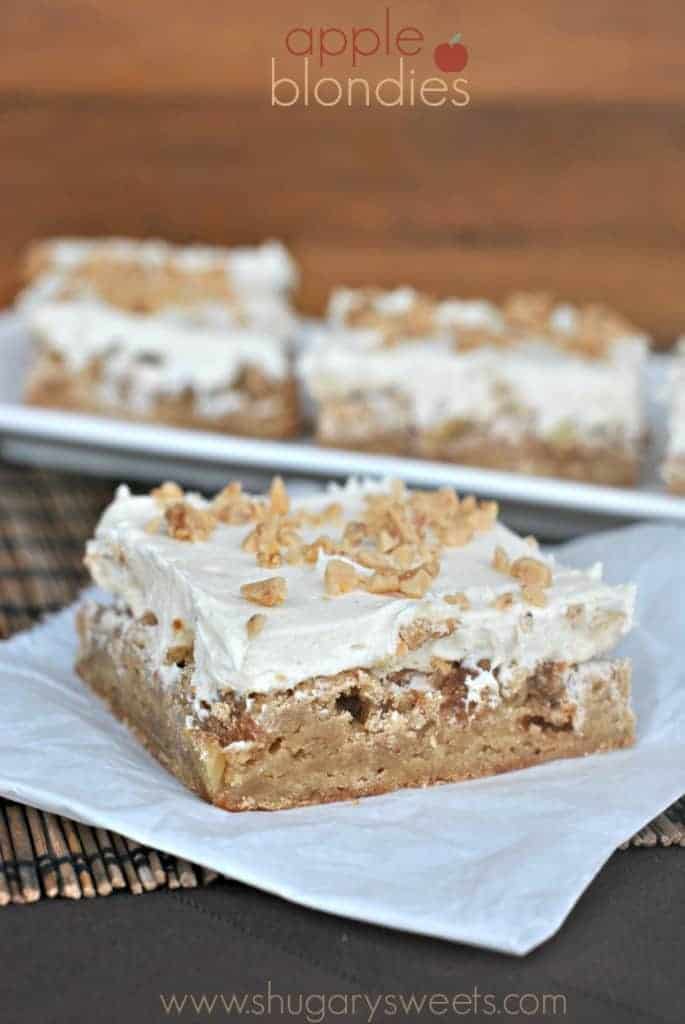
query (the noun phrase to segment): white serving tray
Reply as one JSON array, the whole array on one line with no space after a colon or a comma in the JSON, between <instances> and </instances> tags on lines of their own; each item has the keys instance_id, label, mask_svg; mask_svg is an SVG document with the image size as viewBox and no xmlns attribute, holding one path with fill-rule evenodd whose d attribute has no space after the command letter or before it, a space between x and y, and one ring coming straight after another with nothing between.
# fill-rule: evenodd
<instances>
[{"instance_id":1,"label":"white serving tray","mask_svg":"<svg viewBox=\"0 0 685 1024\"><path fill-rule=\"evenodd\" d=\"M503 517L516 528L528 529L552 540L629 521L648 519L685 523L685 499L666 495L659 474L665 440L663 393L668 356L653 356L648 374L650 443L639 488L612 488L407 458L319 448L308 439L285 442L267 441L123 421L23 406L21 398L29 355L28 337L14 313L0 314L0 452L10 460L132 480L171 479L206 490L220 487L231 473L256 482L274 472L313 479L341 479L350 475L399 477L416 486L451 486L460 491L495 498L503 504Z\"/></svg>"}]
</instances>

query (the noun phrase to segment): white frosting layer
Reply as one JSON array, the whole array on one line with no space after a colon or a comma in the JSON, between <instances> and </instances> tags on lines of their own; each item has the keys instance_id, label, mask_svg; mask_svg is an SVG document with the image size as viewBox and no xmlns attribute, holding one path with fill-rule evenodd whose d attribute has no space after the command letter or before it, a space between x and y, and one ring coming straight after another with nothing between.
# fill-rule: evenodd
<instances>
[{"instance_id":1,"label":"white frosting layer","mask_svg":"<svg viewBox=\"0 0 685 1024\"><path fill-rule=\"evenodd\" d=\"M346 326L346 319L360 299L358 291L339 288L330 298L327 328L313 335L312 344L300 361L300 370L316 403L339 399L356 392L371 395L389 391L403 396L409 403L411 421L422 430L456 419L511 438L530 433L545 438L571 434L586 443L634 443L644 432L642 374L647 352L646 338L638 334L617 339L602 358L588 359L534 335L519 345L483 345L458 351L458 329L481 329L497 335L507 329L501 310L487 301L448 299L435 306L435 333L427 338L414 338L386 347L379 329ZM406 314L418 299L411 287L378 294L371 303L381 317ZM554 308L549 321L555 331L570 335L577 329L579 311L565 303Z\"/></svg>"},{"instance_id":2,"label":"white frosting layer","mask_svg":"<svg viewBox=\"0 0 685 1024\"><path fill-rule=\"evenodd\" d=\"M146 412L158 397L180 395L186 389L192 389L197 403L215 412L214 405L228 400L231 387L244 366L258 367L268 377L279 381L289 374L288 352L284 341L269 333L250 329L211 330L175 324L161 317L126 314L97 303L65 302L40 305L29 317L30 328L39 341L62 358L70 371L78 372L97 360L101 361L103 400L122 403L140 412Z\"/></svg>"},{"instance_id":3,"label":"white frosting layer","mask_svg":"<svg viewBox=\"0 0 685 1024\"><path fill-rule=\"evenodd\" d=\"M147 532L144 527L161 513L159 505L150 496L134 496L123 486L103 516L87 552L87 563L96 582L124 601L136 617L152 610L157 618L158 664L163 664L167 647L178 643L178 619L184 624L182 640L194 642L195 684L198 697L211 702L227 687L243 694L285 689L312 677L377 666L394 657L400 630L420 620L456 629L401 657L401 668L427 669L431 657L475 663L489 658L492 670L501 665L535 666L544 661L582 662L605 652L631 624L635 588L603 584L600 565L586 572L554 565L547 606L534 607L517 600L508 611L494 609L493 602L498 594L519 590L515 581L491 567L495 545L501 545L512 559L532 553L526 542L500 524L464 547L443 549L440 572L426 596L418 600L357 590L340 597L325 597L323 581L327 557L321 554L315 567L285 565L275 570L259 569L254 556L240 548L252 525L219 525L207 540L190 543ZM296 501L295 507L318 511L332 500L343 503L346 520L360 515L366 494L386 489L384 485L352 482L346 487ZM255 607L240 595L241 584L283 575L288 587L286 602L274 608ZM267 618L261 633L250 639L245 623L257 611ZM471 606L467 610L444 601L444 595L464 592ZM581 616L565 614L569 606L583 605ZM326 527L326 531L335 541L341 528ZM204 507L204 500L193 495L192 502Z\"/></svg>"},{"instance_id":4,"label":"white frosting layer","mask_svg":"<svg viewBox=\"0 0 685 1024\"><path fill-rule=\"evenodd\" d=\"M647 350L641 337L627 338L613 345L606 359L587 360L535 339L514 347L483 346L463 352L456 351L450 338L438 338L402 343L392 347L380 347L378 332L365 329L332 328L315 334L311 348L301 358L300 371L314 400L321 403L357 392L368 393L392 390L409 400L412 419L421 430L455 419L483 426L509 437L531 432L544 438L571 427L585 442L635 441L643 434L642 370Z\"/></svg>"}]
</instances>

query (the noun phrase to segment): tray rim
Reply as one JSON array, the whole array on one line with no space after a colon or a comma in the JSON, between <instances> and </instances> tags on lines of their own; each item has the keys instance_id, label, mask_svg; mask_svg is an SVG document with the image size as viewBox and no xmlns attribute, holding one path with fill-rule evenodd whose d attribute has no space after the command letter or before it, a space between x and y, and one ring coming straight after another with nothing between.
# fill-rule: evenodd
<instances>
[{"instance_id":1,"label":"tray rim","mask_svg":"<svg viewBox=\"0 0 685 1024\"><path fill-rule=\"evenodd\" d=\"M306 438L290 441L273 441L218 434L31 407L11 402L0 402L0 435L3 439L45 441L112 452L153 456L209 465L266 470L324 479L353 476L398 477L413 486L448 486L501 500L549 509L554 508L628 519L650 518L685 523L685 498L648 490L612 487L470 467L405 457L366 453L318 446Z\"/></svg>"}]
</instances>

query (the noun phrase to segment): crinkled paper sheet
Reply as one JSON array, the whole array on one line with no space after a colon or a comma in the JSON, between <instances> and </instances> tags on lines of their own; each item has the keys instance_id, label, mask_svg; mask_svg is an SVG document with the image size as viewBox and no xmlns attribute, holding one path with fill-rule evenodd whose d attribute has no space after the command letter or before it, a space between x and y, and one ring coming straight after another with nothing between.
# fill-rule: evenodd
<instances>
[{"instance_id":1,"label":"crinkled paper sheet","mask_svg":"<svg viewBox=\"0 0 685 1024\"><path fill-rule=\"evenodd\" d=\"M0 792L9 797L117 831L303 905L365 921L522 955L553 935L614 848L685 791L685 530L663 526L638 526L573 542L560 552L561 559L580 565L603 560L607 579L616 582L635 577L639 586L638 625L619 651L634 660L634 700L639 722L637 745L633 750L546 765L489 779L291 811L231 814L206 805L162 769L79 681L72 670L76 644L72 608L0 646L0 672L4 694L0 736Z\"/></svg>"}]
</instances>

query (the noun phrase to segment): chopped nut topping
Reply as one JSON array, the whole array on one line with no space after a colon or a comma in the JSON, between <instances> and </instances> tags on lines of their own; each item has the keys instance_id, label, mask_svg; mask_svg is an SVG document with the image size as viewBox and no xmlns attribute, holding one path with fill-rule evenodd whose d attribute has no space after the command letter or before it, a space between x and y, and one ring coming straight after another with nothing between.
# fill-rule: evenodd
<instances>
[{"instance_id":1,"label":"chopped nut topping","mask_svg":"<svg viewBox=\"0 0 685 1024\"><path fill-rule=\"evenodd\" d=\"M428 558L420 567L433 578L436 578L440 572L440 568L439 553L428 557Z\"/></svg>"},{"instance_id":2,"label":"chopped nut topping","mask_svg":"<svg viewBox=\"0 0 685 1024\"><path fill-rule=\"evenodd\" d=\"M321 535L310 544L303 546L302 551L305 562L312 565L317 563L320 551L330 555L336 553L336 547L331 538L326 535Z\"/></svg>"},{"instance_id":3,"label":"chopped nut topping","mask_svg":"<svg viewBox=\"0 0 685 1024\"><path fill-rule=\"evenodd\" d=\"M183 489L175 482L168 481L151 490L150 494L157 502L163 505L183 499L184 495Z\"/></svg>"},{"instance_id":4,"label":"chopped nut topping","mask_svg":"<svg viewBox=\"0 0 685 1024\"><path fill-rule=\"evenodd\" d=\"M336 546L332 539L327 535L323 534L316 538L314 544L318 546L320 550L329 555L336 552Z\"/></svg>"},{"instance_id":5,"label":"chopped nut topping","mask_svg":"<svg viewBox=\"0 0 685 1024\"><path fill-rule=\"evenodd\" d=\"M341 522L343 515L343 508L341 504L336 502L330 504L325 507L321 515L321 524L329 523L333 524Z\"/></svg>"},{"instance_id":6,"label":"chopped nut topping","mask_svg":"<svg viewBox=\"0 0 685 1024\"><path fill-rule=\"evenodd\" d=\"M501 306L503 324L470 327L459 323L451 324L455 348L462 353L483 346L506 348L521 344L534 336L563 351L568 351L590 359L602 358L613 341L620 336L635 332L635 328L612 311L598 304L577 307L571 311L570 325L560 326L554 317L557 307L554 297L545 293L518 293L510 295ZM436 314L438 307L431 297L416 293L411 303L402 311L387 311L379 301L383 294L380 290L358 289L345 316L346 323L351 326L368 328L378 332L381 346L390 347L403 342L434 338L439 330Z\"/></svg>"},{"instance_id":7,"label":"chopped nut topping","mask_svg":"<svg viewBox=\"0 0 685 1024\"><path fill-rule=\"evenodd\" d=\"M404 544L395 548L392 553L392 558L393 566L400 571L405 571L409 569L415 560L415 549L410 545Z\"/></svg>"},{"instance_id":8,"label":"chopped nut topping","mask_svg":"<svg viewBox=\"0 0 685 1024\"><path fill-rule=\"evenodd\" d=\"M474 533L474 527L470 524L463 522L452 522L438 528L438 535L443 544L448 547L462 547L467 545L473 539Z\"/></svg>"},{"instance_id":9,"label":"chopped nut topping","mask_svg":"<svg viewBox=\"0 0 685 1024\"><path fill-rule=\"evenodd\" d=\"M390 571L378 571L367 577L360 577L359 584L369 592L375 594L386 594L398 592L400 588L400 578L398 574Z\"/></svg>"},{"instance_id":10,"label":"chopped nut topping","mask_svg":"<svg viewBox=\"0 0 685 1024\"><path fill-rule=\"evenodd\" d=\"M343 534L343 544L346 549L357 547L361 545L366 537L367 533L367 528L365 524L357 521L349 521L345 527Z\"/></svg>"},{"instance_id":11,"label":"chopped nut topping","mask_svg":"<svg viewBox=\"0 0 685 1024\"><path fill-rule=\"evenodd\" d=\"M283 560L280 551L277 546L271 547L264 546L258 550L256 559L257 563L260 568L279 568L282 564Z\"/></svg>"},{"instance_id":12,"label":"chopped nut topping","mask_svg":"<svg viewBox=\"0 0 685 1024\"><path fill-rule=\"evenodd\" d=\"M343 561L339 559L332 559L327 563L324 578L326 593L332 596L338 596L354 590L357 584L357 574L353 566L348 562Z\"/></svg>"},{"instance_id":13,"label":"chopped nut topping","mask_svg":"<svg viewBox=\"0 0 685 1024\"><path fill-rule=\"evenodd\" d=\"M260 537L259 532L259 527L255 527L250 533L246 535L241 544L241 549L246 552L250 553L254 553L258 550Z\"/></svg>"},{"instance_id":14,"label":"chopped nut topping","mask_svg":"<svg viewBox=\"0 0 685 1024\"><path fill-rule=\"evenodd\" d=\"M380 532L377 543L378 549L384 553L388 553L398 546L398 542L396 538L386 530L382 529Z\"/></svg>"},{"instance_id":15,"label":"chopped nut topping","mask_svg":"<svg viewBox=\"0 0 685 1024\"><path fill-rule=\"evenodd\" d=\"M393 561L387 556L375 550L363 549L350 553L349 557L365 568L377 570L381 571L394 568Z\"/></svg>"},{"instance_id":16,"label":"chopped nut topping","mask_svg":"<svg viewBox=\"0 0 685 1024\"><path fill-rule=\"evenodd\" d=\"M250 522L260 522L265 518L264 503L260 500L250 498L242 493L242 487L238 480L230 483L214 497L212 504L212 510L218 521L231 525L238 525Z\"/></svg>"},{"instance_id":17,"label":"chopped nut topping","mask_svg":"<svg viewBox=\"0 0 685 1024\"><path fill-rule=\"evenodd\" d=\"M528 584L521 587L521 591L524 601L529 604L540 607L545 607L547 604L547 596L543 587L535 584Z\"/></svg>"},{"instance_id":18,"label":"chopped nut topping","mask_svg":"<svg viewBox=\"0 0 685 1024\"><path fill-rule=\"evenodd\" d=\"M487 532L492 529L496 522L499 510L498 504L493 501L484 501L475 509L470 512L467 518L468 523L478 532Z\"/></svg>"},{"instance_id":19,"label":"chopped nut topping","mask_svg":"<svg viewBox=\"0 0 685 1024\"><path fill-rule=\"evenodd\" d=\"M503 548L498 545L494 551L492 561L492 566L496 571L509 575L511 568L511 564L508 556Z\"/></svg>"},{"instance_id":20,"label":"chopped nut topping","mask_svg":"<svg viewBox=\"0 0 685 1024\"><path fill-rule=\"evenodd\" d=\"M212 504L212 509L216 517L220 522L230 524L239 524L253 520L254 503L242 494L242 488L239 482L235 481L230 483L215 495Z\"/></svg>"},{"instance_id":21,"label":"chopped nut topping","mask_svg":"<svg viewBox=\"0 0 685 1024\"><path fill-rule=\"evenodd\" d=\"M443 599L446 603L460 607L467 611L470 607L470 602L468 598L464 593L459 592L452 594L444 595Z\"/></svg>"},{"instance_id":22,"label":"chopped nut topping","mask_svg":"<svg viewBox=\"0 0 685 1024\"><path fill-rule=\"evenodd\" d=\"M211 512L194 506L185 501L179 501L166 507L165 514L169 535L178 541L193 542L207 540L215 528L217 521Z\"/></svg>"},{"instance_id":23,"label":"chopped nut topping","mask_svg":"<svg viewBox=\"0 0 685 1024\"><path fill-rule=\"evenodd\" d=\"M304 560L304 556L302 546L298 544L286 548L285 561L288 565L301 565Z\"/></svg>"},{"instance_id":24,"label":"chopped nut topping","mask_svg":"<svg viewBox=\"0 0 685 1024\"><path fill-rule=\"evenodd\" d=\"M264 580L243 584L240 589L243 597L254 603L269 607L282 604L287 596L287 583L283 577L275 576Z\"/></svg>"},{"instance_id":25,"label":"chopped nut topping","mask_svg":"<svg viewBox=\"0 0 685 1024\"><path fill-rule=\"evenodd\" d=\"M260 567L273 568L279 567L282 563L281 548L278 537L278 523L272 520L258 523L255 527L243 540L241 546L242 550L255 554L257 563Z\"/></svg>"},{"instance_id":26,"label":"chopped nut topping","mask_svg":"<svg viewBox=\"0 0 685 1024\"><path fill-rule=\"evenodd\" d=\"M247 620L246 627L249 638L252 639L261 633L266 623L266 616L262 614L256 613Z\"/></svg>"},{"instance_id":27,"label":"chopped nut topping","mask_svg":"<svg viewBox=\"0 0 685 1024\"><path fill-rule=\"evenodd\" d=\"M550 569L546 564L539 560L528 556L524 556L515 560L512 564L510 570L511 576L524 584L529 584L544 587L550 586L552 582L552 573Z\"/></svg>"},{"instance_id":28,"label":"chopped nut topping","mask_svg":"<svg viewBox=\"0 0 685 1024\"><path fill-rule=\"evenodd\" d=\"M509 610L513 606L515 599L515 594L512 592L507 592L498 596L493 602L493 606L496 610L503 611Z\"/></svg>"},{"instance_id":29,"label":"chopped nut topping","mask_svg":"<svg viewBox=\"0 0 685 1024\"><path fill-rule=\"evenodd\" d=\"M223 504L231 504L239 500L243 497L242 492L242 484L238 481L233 481L228 484L219 492L214 496L214 504L220 506Z\"/></svg>"},{"instance_id":30,"label":"chopped nut topping","mask_svg":"<svg viewBox=\"0 0 685 1024\"><path fill-rule=\"evenodd\" d=\"M418 598L423 597L430 588L432 581L431 575L423 568L420 568L415 571L404 575L400 579L400 591L407 596L414 598Z\"/></svg>"},{"instance_id":31,"label":"chopped nut topping","mask_svg":"<svg viewBox=\"0 0 685 1024\"><path fill-rule=\"evenodd\" d=\"M463 547L471 541L475 533L492 529L499 511L496 501L478 502L473 494L461 500L453 490L446 488L436 491L409 491L401 481L393 481L389 492L366 494L359 520L343 523L343 505L334 501L319 512L307 509L291 510L291 502L282 479L275 476L266 499L253 499L244 494L239 482L230 483L216 495L209 509L203 510L177 500L164 510L170 534L182 540L206 539L218 522L230 525L254 524L242 539L241 549L255 556L256 564L263 568L277 568L283 564L315 566L321 551L328 556L345 556L346 562L336 557L327 567L324 584L328 594L343 594L358 588L377 594L400 594L417 599L424 596L440 573L441 554L446 547ZM319 526L327 522L336 523L342 531L341 541L321 533L313 542L306 542L301 530ZM370 575L358 573L350 562L370 571ZM164 485L169 495L176 494L175 485Z\"/></svg>"},{"instance_id":32,"label":"chopped nut topping","mask_svg":"<svg viewBox=\"0 0 685 1024\"><path fill-rule=\"evenodd\" d=\"M269 498L271 511L277 515L286 515L290 508L290 499L283 481L279 475L273 478L269 493Z\"/></svg>"}]
</instances>

